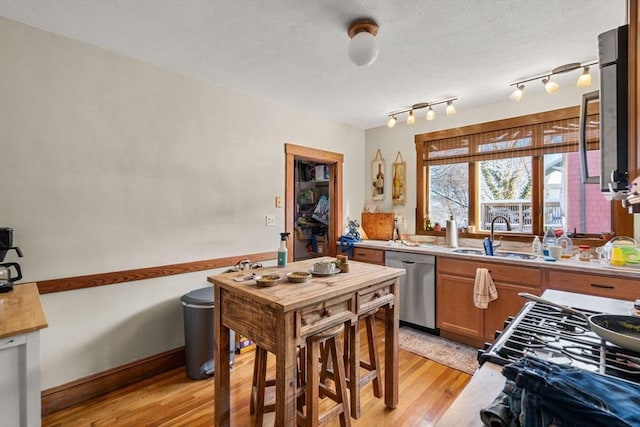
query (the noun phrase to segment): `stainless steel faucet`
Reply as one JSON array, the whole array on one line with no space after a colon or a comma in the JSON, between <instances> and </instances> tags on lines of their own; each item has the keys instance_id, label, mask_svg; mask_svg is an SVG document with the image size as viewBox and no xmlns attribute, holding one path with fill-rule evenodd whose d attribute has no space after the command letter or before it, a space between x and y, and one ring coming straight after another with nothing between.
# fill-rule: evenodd
<instances>
[{"instance_id":1,"label":"stainless steel faucet","mask_svg":"<svg viewBox=\"0 0 640 427\"><path fill-rule=\"evenodd\" d=\"M505 216L499 215L493 218L491 222L490 229L490 239L492 246L494 249L501 246L501 242L496 244L494 242L494 224L497 219L503 219L505 222L507 227L507 231L511 231L511 226L508 219Z\"/></svg>"}]
</instances>

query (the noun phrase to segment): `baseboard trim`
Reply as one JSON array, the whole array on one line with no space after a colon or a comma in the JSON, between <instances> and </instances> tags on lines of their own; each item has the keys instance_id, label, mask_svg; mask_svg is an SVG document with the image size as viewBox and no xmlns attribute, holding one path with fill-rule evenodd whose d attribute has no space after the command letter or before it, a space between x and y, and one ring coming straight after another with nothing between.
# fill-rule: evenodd
<instances>
[{"instance_id":1,"label":"baseboard trim","mask_svg":"<svg viewBox=\"0 0 640 427\"><path fill-rule=\"evenodd\" d=\"M41 392L42 417L57 411L91 399L115 390L130 384L159 374L178 367L185 365L185 356L184 347L180 347L117 367L70 382Z\"/></svg>"}]
</instances>

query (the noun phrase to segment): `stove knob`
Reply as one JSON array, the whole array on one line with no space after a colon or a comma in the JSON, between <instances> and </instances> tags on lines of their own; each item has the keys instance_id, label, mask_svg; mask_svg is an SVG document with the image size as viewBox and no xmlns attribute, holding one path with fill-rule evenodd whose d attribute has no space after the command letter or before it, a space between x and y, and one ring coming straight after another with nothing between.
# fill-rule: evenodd
<instances>
[{"instance_id":1,"label":"stove knob","mask_svg":"<svg viewBox=\"0 0 640 427\"><path fill-rule=\"evenodd\" d=\"M495 331L494 332L494 340L496 340L500 335L503 331L497 330Z\"/></svg>"}]
</instances>

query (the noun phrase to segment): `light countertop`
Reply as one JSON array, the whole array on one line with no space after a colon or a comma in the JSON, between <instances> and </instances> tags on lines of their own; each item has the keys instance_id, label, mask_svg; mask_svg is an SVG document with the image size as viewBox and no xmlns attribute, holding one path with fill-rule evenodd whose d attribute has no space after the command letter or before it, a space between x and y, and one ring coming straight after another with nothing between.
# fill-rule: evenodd
<instances>
[{"instance_id":1,"label":"light countertop","mask_svg":"<svg viewBox=\"0 0 640 427\"><path fill-rule=\"evenodd\" d=\"M578 260L574 257L566 260L561 259L554 262L545 261L542 257L530 260L501 257L491 257L484 255L466 254L454 252L455 248L437 244L423 244L419 246L409 246L394 242L374 240L364 240L355 244L356 247L370 248L388 251L394 251L429 254L429 255L453 257L462 259L477 260L524 266L533 266L548 269L582 272L587 272L595 274L602 274L627 278L640 278L640 267L624 266L619 267L601 264L595 259L588 262ZM503 247L496 250L501 251L531 253L531 251L514 248L505 243ZM481 249L476 245L465 246L462 242L458 248L466 248Z\"/></svg>"}]
</instances>

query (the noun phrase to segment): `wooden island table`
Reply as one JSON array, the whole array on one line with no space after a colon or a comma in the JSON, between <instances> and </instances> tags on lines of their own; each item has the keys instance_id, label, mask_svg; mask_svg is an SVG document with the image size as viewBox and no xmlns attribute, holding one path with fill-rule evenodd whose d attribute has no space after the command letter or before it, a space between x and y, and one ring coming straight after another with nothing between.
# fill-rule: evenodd
<instances>
[{"instance_id":1,"label":"wooden island table","mask_svg":"<svg viewBox=\"0 0 640 427\"><path fill-rule=\"evenodd\" d=\"M314 276L304 283L289 283L285 275L290 272L311 270L315 262L335 260L325 257L291 263L285 268L270 267L254 270L226 273L208 277L215 289L214 331L215 387L214 405L215 426L230 426L230 367L229 356L230 346L229 328L252 339L255 343L276 355L276 411L275 426L296 426L296 347L304 344L307 337L341 323L351 328L349 372L359 372L359 335L357 331L357 317L378 307L385 309L385 355L384 359L385 405L390 408L395 408L398 401L398 383L399 277L406 272L400 269L364 263L349 260L349 272L325 276ZM252 273L281 275L282 279L277 285L270 287L258 287L255 280L239 281L234 279L248 276ZM350 381L351 396L359 394L359 381ZM359 417L360 409L352 398L352 409Z\"/></svg>"}]
</instances>

